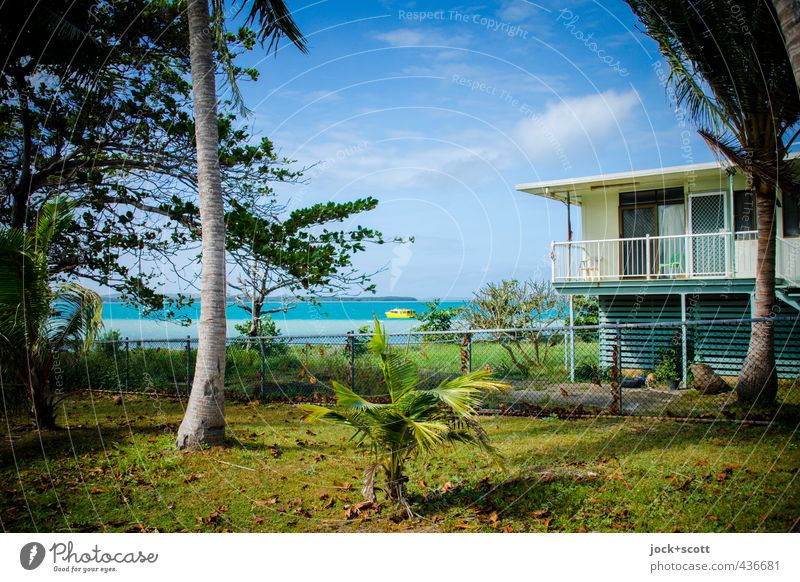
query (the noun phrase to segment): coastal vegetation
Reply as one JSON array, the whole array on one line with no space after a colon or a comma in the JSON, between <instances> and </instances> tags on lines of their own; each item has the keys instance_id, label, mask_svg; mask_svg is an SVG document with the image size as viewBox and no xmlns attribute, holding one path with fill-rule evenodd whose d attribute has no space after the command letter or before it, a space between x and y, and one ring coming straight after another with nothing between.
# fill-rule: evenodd
<instances>
[{"instance_id":1,"label":"coastal vegetation","mask_svg":"<svg viewBox=\"0 0 800 582\"><path fill-rule=\"evenodd\" d=\"M16 227L0 228L0 372L7 370L6 375L22 388L30 417L37 429L51 429L56 427L56 404L64 395L64 387L59 379L51 380L53 369L59 367L59 359L65 351L73 357L82 357L90 347L102 324L100 311L101 301L98 294L74 282L52 285L48 264L51 247L71 226L73 204L57 199L43 206L31 228L26 231Z\"/></svg>"}]
</instances>

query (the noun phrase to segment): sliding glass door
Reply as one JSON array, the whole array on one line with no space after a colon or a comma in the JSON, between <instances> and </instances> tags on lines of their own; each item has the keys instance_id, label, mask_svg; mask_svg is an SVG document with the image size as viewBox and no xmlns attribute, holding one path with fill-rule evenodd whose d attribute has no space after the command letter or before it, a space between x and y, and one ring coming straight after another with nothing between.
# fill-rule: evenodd
<instances>
[{"instance_id":1,"label":"sliding glass door","mask_svg":"<svg viewBox=\"0 0 800 582\"><path fill-rule=\"evenodd\" d=\"M622 251L622 277L646 277L648 273L648 265L653 265L654 251L651 244L649 252L650 256L648 261L648 252L646 236L657 236L657 222L656 205L651 206L626 208L621 209Z\"/></svg>"},{"instance_id":2,"label":"sliding glass door","mask_svg":"<svg viewBox=\"0 0 800 582\"><path fill-rule=\"evenodd\" d=\"M621 276L634 278L660 276L676 276L684 274L686 270L685 243L683 236L686 232L684 197L683 188L676 188L620 193L620 214L621 252L622 261Z\"/></svg>"}]
</instances>

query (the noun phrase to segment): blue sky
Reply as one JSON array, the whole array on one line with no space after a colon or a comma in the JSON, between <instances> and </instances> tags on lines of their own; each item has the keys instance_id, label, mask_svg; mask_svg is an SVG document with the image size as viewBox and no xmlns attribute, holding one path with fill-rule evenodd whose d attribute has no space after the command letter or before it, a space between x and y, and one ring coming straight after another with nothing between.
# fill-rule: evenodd
<instances>
[{"instance_id":1,"label":"blue sky","mask_svg":"<svg viewBox=\"0 0 800 582\"><path fill-rule=\"evenodd\" d=\"M517 183L708 161L714 158L669 100L662 85L663 70L655 45L641 33L627 5L621 1L531 2L512 0L470 6L445 2L305 2L286 0L310 46L306 56L287 44L274 56L255 55L251 62L262 72L259 81L242 87L255 133L270 137L286 156L304 165L319 163L308 175L309 185L280 187L279 195L296 207L327 200L348 200L371 194L380 200L378 209L355 220L390 235L415 236L415 244L372 247L356 263L365 270L386 269L375 278L379 293L452 298L469 297L480 285L505 278L549 277L549 241L566 239L565 206L514 191Z\"/></svg>"}]
</instances>

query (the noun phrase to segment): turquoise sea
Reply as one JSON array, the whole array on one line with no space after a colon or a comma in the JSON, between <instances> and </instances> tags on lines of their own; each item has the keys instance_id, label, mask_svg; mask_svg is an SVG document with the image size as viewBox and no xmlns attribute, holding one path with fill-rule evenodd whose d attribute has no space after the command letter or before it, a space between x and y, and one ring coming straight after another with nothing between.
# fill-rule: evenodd
<instances>
[{"instance_id":1,"label":"turquoise sea","mask_svg":"<svg viewBox=\"0 0 800 582\"><path fill-rule=\"evenodd\" d=\"M372 325L373 315L377 315L390 333L406 333L419 324L416 319L404 320L388 320L384 312L396 307L413 309L418 313L426 311L425 302L417 301L329 301L317 306L301 302L285 313L276 313L272 315L284 335L319 335L332 334L336 335L358 330L362 325ZM197 326L200 310L197 304L183 311L193 322L187 325L155 318L143 318L138 309L121 303L107 302L103 304L103 320L107 330L114 329L119 330L122 336L135 339L197 338ZM247 311L232 304L227 311L228 334L231 338L237 334L233 325L249 319ZM464 302L456 301L441 302L442 308L463 306ZM277 308L280 304L270 304L268 308Z\"/></svg>"}]
</instances>

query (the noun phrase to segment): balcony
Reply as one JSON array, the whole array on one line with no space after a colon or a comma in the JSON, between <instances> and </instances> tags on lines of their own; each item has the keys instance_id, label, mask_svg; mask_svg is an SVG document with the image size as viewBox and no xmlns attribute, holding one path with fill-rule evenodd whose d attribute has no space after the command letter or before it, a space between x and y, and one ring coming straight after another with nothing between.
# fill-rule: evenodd
<instances>
[{"instance_id":1,"label":"balcony","mask_svg":"<svg viewBox=\"0 0 800 582\"><path fill-rule=\"evenodd\" d=\"M757 244L756 231L731 233L727 232L701 233L666 236L562 242L551 242L552 282L592 282L632 280L755 278ZM798 241L779 238L776 242L776 276L796 285L799 278L800 248Z\"/></svg>"}]
</instances>

